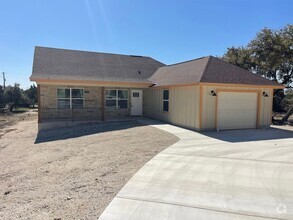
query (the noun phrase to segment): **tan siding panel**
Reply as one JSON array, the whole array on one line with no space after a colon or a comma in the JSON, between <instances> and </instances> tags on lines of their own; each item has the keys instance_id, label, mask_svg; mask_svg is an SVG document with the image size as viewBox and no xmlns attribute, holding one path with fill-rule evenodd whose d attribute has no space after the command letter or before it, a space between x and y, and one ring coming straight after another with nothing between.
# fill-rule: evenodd
<instances>
[{"instance_id":1,"label":"tan siding panel","mask_svg":"<svg viewBox=\"0 0 293 220\"><path fill-rule=\"evenodd\" d=\"M162 94L163 89L156 88L146 89L144 92L144 98L145 102L144 115L150 117L163 120L174 124L193 129L198 129L199 100L199 93L198 95L199 90L198 86L187 86L183 87L175 87L169 88L170 93L169 108L169 112L167 113L162 112Z\"/></svg>"},{"instance_id":2,"label":"tan siding panel","mask_svg":"<svg viewBox=\"0 0 293 220\"><path fill-rule=\"evenodd\" d=\"M272 109L272 101L271 96L272 98L273 89L269 88L244 87L238 87L240 88L235 87L225 86L204 86L203 91L203 108L202 113L203 111L202 128L204 130L212 130L216 129L216 97L210 95L211 90L217 91L218 90L223 90L227 89L236 90L258 90L260 93L260 108L259 113L260 111L259 120L260 122L259 127L267 127L270 125L271 121L270 117ZM262 96L262 92L266 91L270 97L266 97Z\"/></svg>"}]
</instances>

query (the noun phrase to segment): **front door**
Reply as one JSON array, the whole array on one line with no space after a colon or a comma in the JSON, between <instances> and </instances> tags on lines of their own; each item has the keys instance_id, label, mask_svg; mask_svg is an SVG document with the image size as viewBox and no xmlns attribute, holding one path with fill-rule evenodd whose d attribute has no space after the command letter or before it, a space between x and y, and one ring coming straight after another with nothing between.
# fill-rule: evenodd
<instances>
[{"instance_id":1,"label":"front door","mask_svg":"<svg viewBox=\"0 0 293 220\"><path fill-rule=\"evenodd\" d=\"M141 116L142 114L142 90L131 90L131 115L134 116Z\"/></svg>"}]
</instances>

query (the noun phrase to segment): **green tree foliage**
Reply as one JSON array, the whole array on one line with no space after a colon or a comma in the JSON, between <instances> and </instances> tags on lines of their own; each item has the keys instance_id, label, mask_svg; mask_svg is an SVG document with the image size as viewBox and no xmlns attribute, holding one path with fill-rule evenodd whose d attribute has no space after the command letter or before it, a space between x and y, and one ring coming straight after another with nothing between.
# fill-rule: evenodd
<instances>
[{"instance_id":1,"label":"green tree foliage","mask_svg":"<svg viewBox=\"0 0 293 220\"><path fill-rule=\"evenodd\" d=\"M5 94L4 92L5 99L5 103L9 104L10 108L11 112L13 108L13 107L17 106L21 103L22 95L21 88L20 90L19 84L15 84L14 86L10 86L10 85L5 88Z\"/></svg>"},{"instance_id":2,"label":"green tree foliage","mask_svg":"<svg viewBox=\"0 0 293 220\"><path fill-rule=\"evenodd\" d=\"M292 106L293 108L293 90L289 91L288 91L285 97L282 101L282 107L286 110L287 110Z\"/></svg>"},{"instance_id":3,"label":"green tree foliage","mask_svg":"<svg viewBox=\"0 0 293 220\"><path fill-rule=\"evenodd\" d=\"M258 74L281 83L288 88L292 88L293 76L293 25L289 25L284 28L280 30L274 31L269 29L265 29L258 33L256 38L250 42L248 46L252 52L251 60L254 65L254 71Z\"/></svg>"},{"instance_id":4,"label":"green tree foliage","mask_svg":"<svg viewBox=\"0 0 293 220\"><path fill-rule=\"evenodd\" d=\"M291 114L293 114L293 90L289 90L291 91L288 91L286 95L281 102L282 107L287 111L287 112L282 119L283 121L287 121Z\"/></svg>"},{"instance_id":5,"label":"green tree foliage","mask_svg":"<svg viewBox=\"0 0 293 220\"><path fill-rule=\"evenodd\" d=\"M14 107L29 107L31 104L34 108L34 106L37 102L37 87L34 85L30 86L30 88L26 90L21 89L19 84L15 84L14 86L8 85L5 89L5 91L0 85L0 107L4 107L4 103L5 103L10 106L10 111L12 111Z\"/></svg>"},{"instance_id":6,"label":"green tree foliage","mask_svg":"<svg viewBox=\"0 0 293 220\"><path fill-rule=\"evenodd\" d=\"M227 52L225 54L222 59L223 59L228 62L237 66L239 66L248 70L252 71L255 67L253 62L252 61L251 57L252 51L245 47L230 47L232 48L228 48Z\"/></svg>"},{"instance_id":7,"label":"green tree foliage","mask_svg":"<svg viewBox=\"0 0 293 220\"><path fill-rule=\"evenodd\" d=\"M251 40L249 44L244 47L233 47L229 48L222 58L223 60L246 69L269 79L276 81L282 84L287 88L293 88L293 25L289 25L279 30L273 30L266 28L260 31L253 40ZM278 111L285 110L288 106L285 109L282 101L286 96L282 90L276 90L274 97L274 111Z\"/></svg>"},{"instance_id":8,"label":"green tree foliage","mask_svg":"<svg viewBox=\"0 0 293 220\"><path fill-rule=\"evenodd\" d=\"M228 48L227 52L224 54L223 59L228 62L241 67L249 70L255 73L276 81L284 85L288 88L293 88L292 81L293 83L293 25L288 25L284 28L279 30L274 31L270 29L266 28L259 32L256 36L247 46L243 47L234 47Z\"/></svg>"},{"instance_id":9,"label":"green tree foliage","mask_svg":"<svg viewBox=\"0 0 293 220\"><path fill-rule=\"evenodd\" d=\"M28 103L34 107L34 106L37 102L38 97L37 96L37 87L35 85L31 85L29 89L25 91L25 95L28 99Z\"/></svg>"}]
</instances>

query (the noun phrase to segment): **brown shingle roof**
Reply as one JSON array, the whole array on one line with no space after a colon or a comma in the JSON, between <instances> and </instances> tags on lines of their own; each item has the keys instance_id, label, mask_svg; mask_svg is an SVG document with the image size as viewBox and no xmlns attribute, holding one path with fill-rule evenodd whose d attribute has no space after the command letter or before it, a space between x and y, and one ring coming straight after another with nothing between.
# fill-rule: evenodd
<instances>
[{"instance_id":1,"label":"brown shingle roof","mask_svg":"<svg viewBox=\"0 0 293 220\"><path fill-rule=\"evenodd\" d=\"M74 80L95 81L118 82L153 83L157 86L184 85L199 83L213 83L236 84L281 86L276 82L274 82L217 58L210 56L196 59L184 62L166 66L164 64L149 57L91 52L72 50L59 49L43 47L36 47L35 50L33 68L31 80L45 79L58 80Z\"/></svg>"},{"instance_id":2,"label":"brown shingle roof","mask_svg":"<svg viewBox=\"0 0 293 220\"><path fill-rule=\"evenodd\" d=\"M156 83L156 86L175 85L186 84L190 84L194 83L199 82L206 67L209 59L209 57L204 57L202 58L201 58L176 64L161 67L151 76L150 80L155 83Z\"/></svg>"},{"instance_id":3,"label":"brown shingle roof","mask_svg":"<svg viewBox=\"0 0 293 220\"><path fill-rule=\"evenodd\" d=\"M81 51L60 49L43 47L35 47L33 67L31 78L32 80L41 79L66 80L106 81L117 82L128 82L151 83L148 79L157 69L157 68L166 65L149 57L128 55L125 55L102 53Z\"/></svg>"},{"instance_id":4,"label":"brown shingle roof","mask_svg":"<svg viewBox=\"0 0 293 220\"><path fill-rule=\"evenodd\" d=\"M226 62L218 58L212 56L208 56L197 59L158 68L158 70L151 76L150 80L157 84L155 86L182 85L198 83L213 83L236 84L259 85L263 85L280 86L280 84L276 82L266 79L260 76L250 72L244 69Z\"/></svg>"},{"instance_id":5,"label":"brown shingle roof","mask_svg":"<svg viewBox=\"0 0 293 220\"><path fill-rule=\"evenodd\" d=\"M267 85L280 86L280 84L274 81L270 80L267 79L259 75L253 73L240 67L234 65L226 62L218 58L216 58L211 56L210 55L208 64L205 71L202 76L200 82L213 83L239 84L260 85Z\"/></svg>"}]
</instances>

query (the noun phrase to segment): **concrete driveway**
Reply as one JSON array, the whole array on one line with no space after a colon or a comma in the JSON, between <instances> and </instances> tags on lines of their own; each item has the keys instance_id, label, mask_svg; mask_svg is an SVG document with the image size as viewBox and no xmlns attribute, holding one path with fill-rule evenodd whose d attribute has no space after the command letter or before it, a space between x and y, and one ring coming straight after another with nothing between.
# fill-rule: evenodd
<instances>
[{"instance_id":1,"label":"concrete driveway","mask_svg":"<svg viewBox=\"0 0 293 220\"><path fill-rule=\"evenodd\" d=\"M245 130L198 133L167 124L152 125L180 137L180 141L160 153L147 163L142 169L138 171L117 195L99 219L137 219L141 220L148 219L231 219L293 219L293 131L274 128L266 130ZM145 121L145 123L152 123L152 121Z\"/></svg>"}]
</instances>

